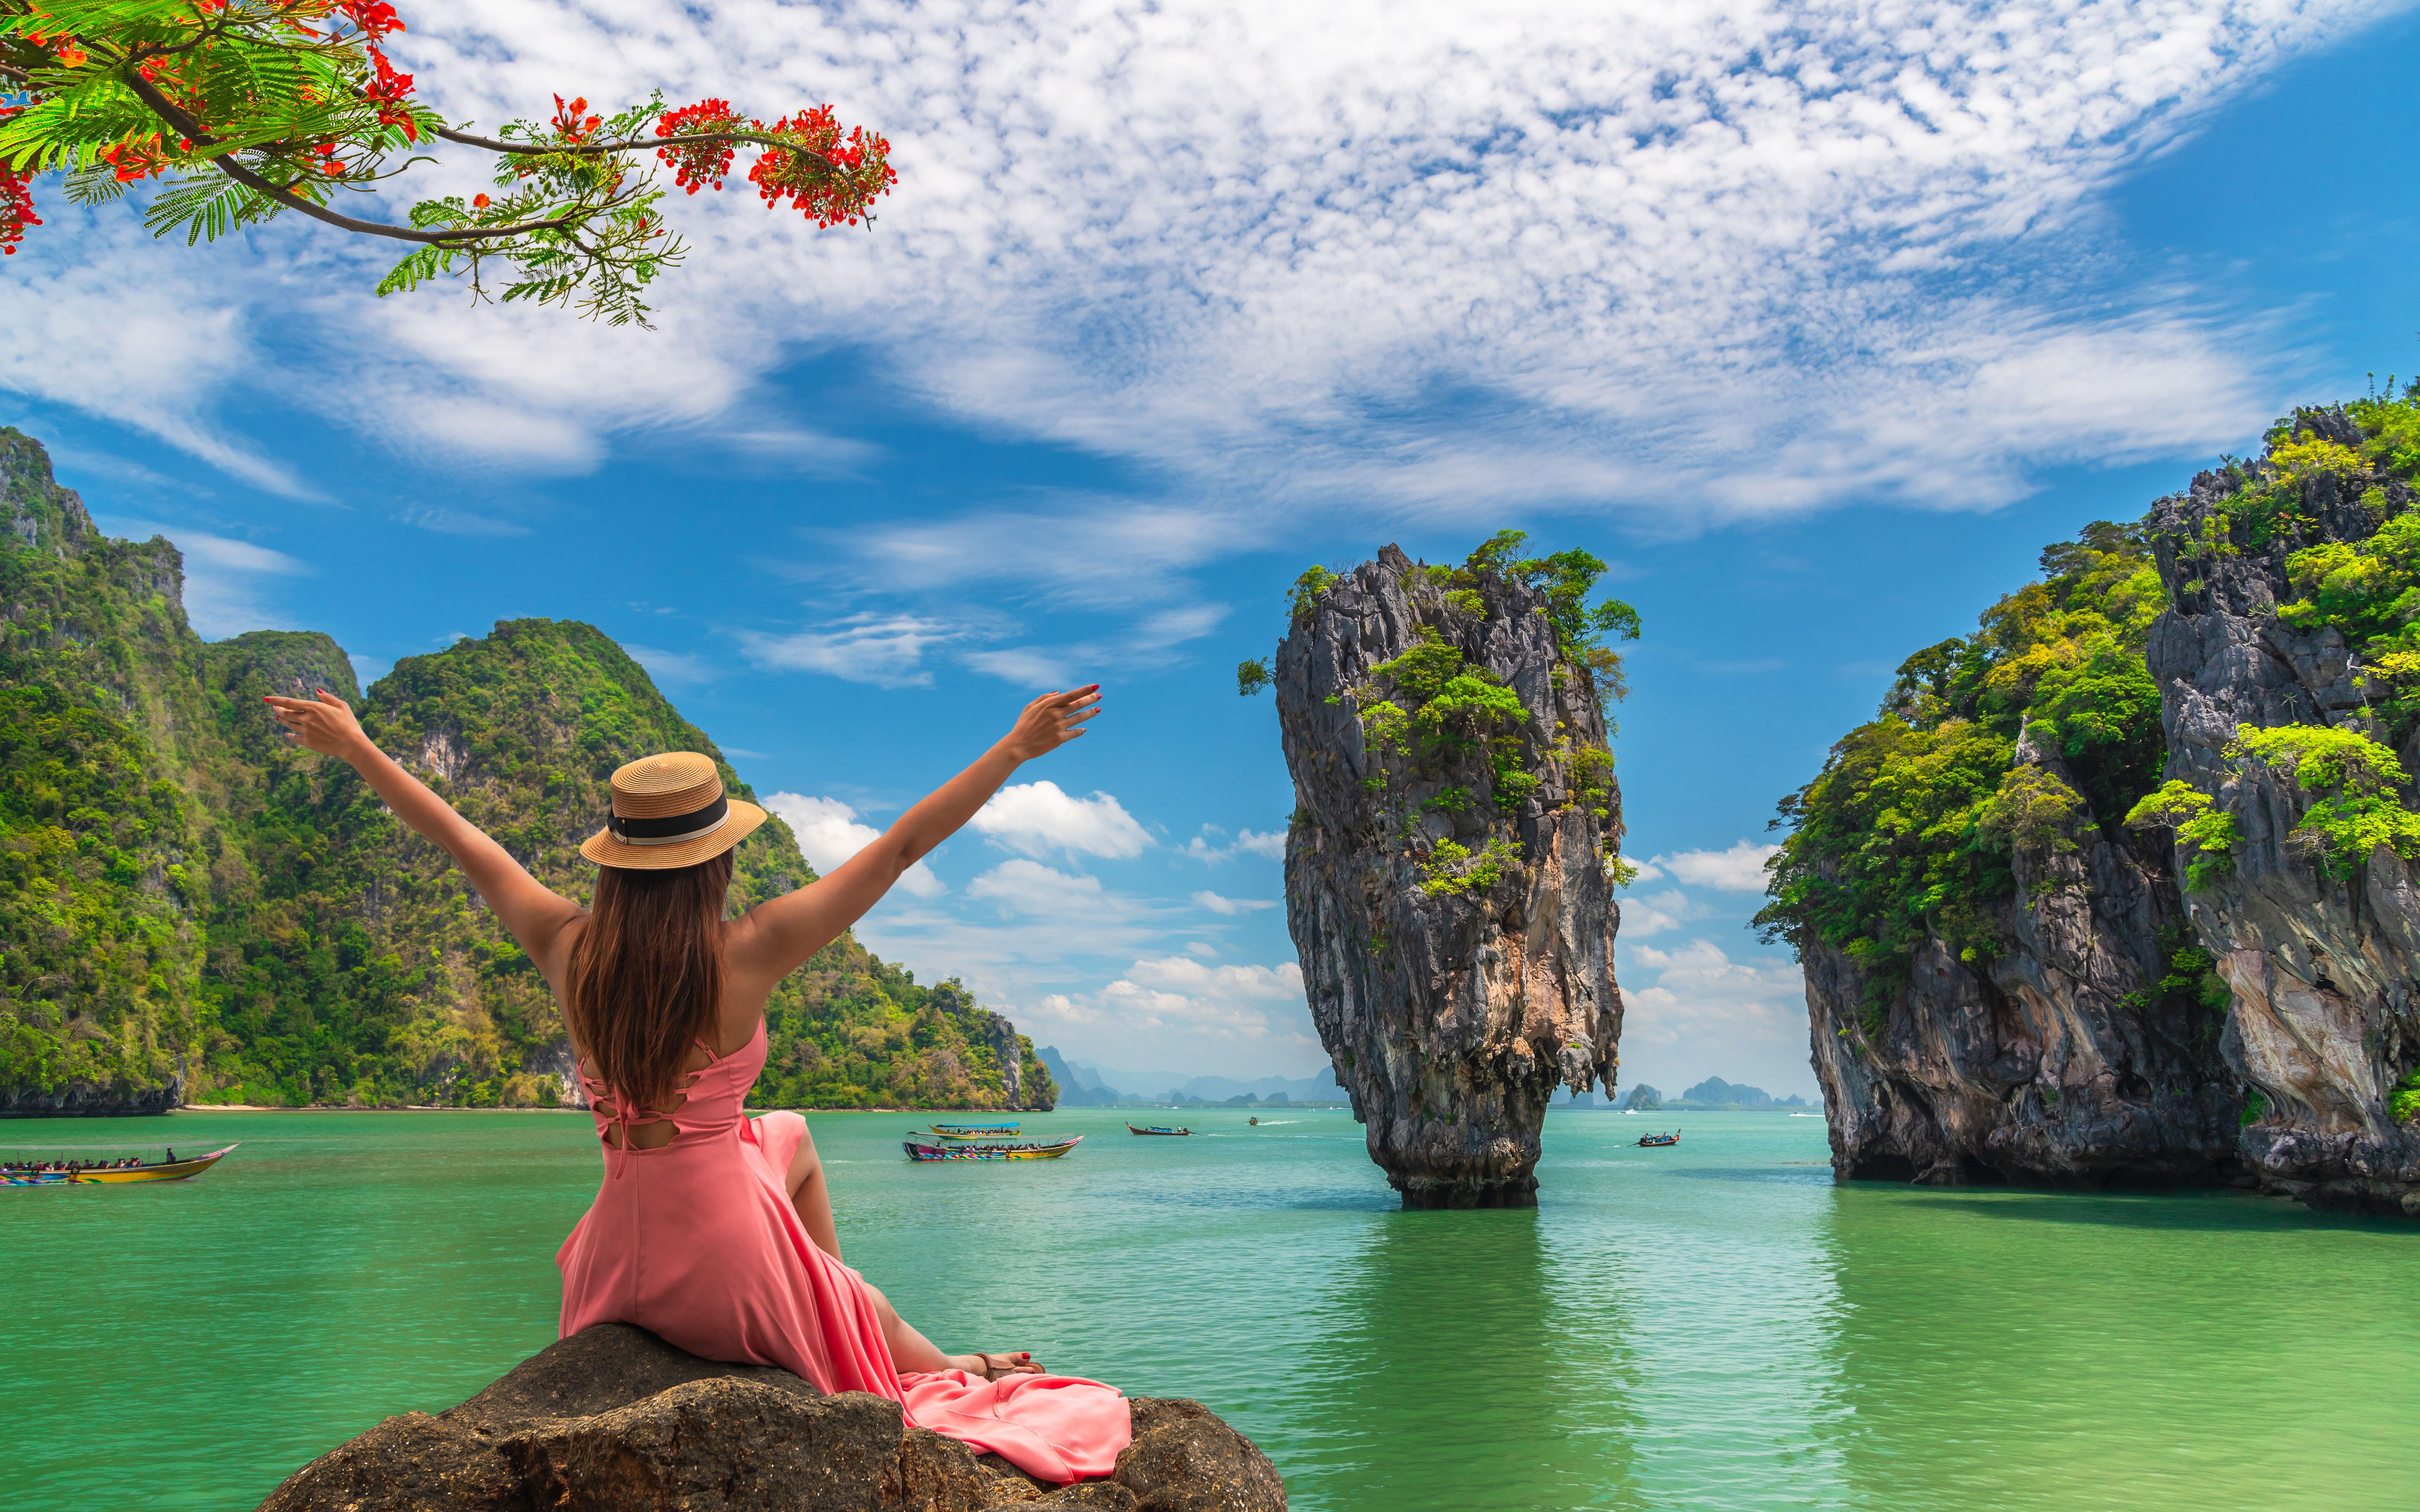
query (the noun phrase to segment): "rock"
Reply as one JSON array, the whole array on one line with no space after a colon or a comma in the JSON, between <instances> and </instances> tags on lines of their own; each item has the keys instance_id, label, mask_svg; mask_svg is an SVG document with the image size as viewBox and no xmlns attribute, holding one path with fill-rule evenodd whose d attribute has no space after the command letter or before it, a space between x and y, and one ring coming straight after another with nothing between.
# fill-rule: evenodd
<instances>
[{"instance_id":1,"label":"rock","mask_svg":"<svg viewBox=\"0 0 2420 1512\"><path fill-rule=\"evenodd\" d=\"M2241 523L2231 524L2232 555L2204 548L2202 532L2225 513L2233 480L2206 471L2184 493L2156 504L2149 523L2171 608L2153 626L2147 661L2163 692L2168 778L2187 780L2235 818L2231 872L2187 899L2194 928L2234 994L2223 1047L2230 1066L2260 1095L2263 1110L2242 1132L2242 1149L2267 1191L2318 1205L2408 1215L2420 1190L2420 1129L2393 1121L2386 1098L2400 1071L2420 1058L2420 869L2381 846L2348 883L2327 879L2290 838L2313 800L2286 772L2225 755L2238 726L2335 725L2387 742L2391 733L2370 715L2343 636L2332 626L2302 631L2278 620L2275 606L2295 596L2286 570L2289 554L2323 541L2357 541L2375 533L2379 520L2359 500L2366 484L2318 473L2305 480L2302 512L2312 522L2256 545ZM2343 444L2360 440L2341 412L2302 411L2298 423ZM2410 489L2391 480L2385 486L2390 510L2411 505ZM2420 768L2418 739L2399 751L2407 770Z\"/></svg>"},{"instance_id":2,"label":"rock","mask_svg":"<svg viewBox=\"0 0 2420 1512\"><path fill-rule=\"evenodd\" d=\"M171 1076L165 1086L130 1087L73 1078L49 1089L23 1086L0 1088L0 1118L116 1117L163 1115L177 1109L183 1102L185 1083L181 1073Z\"/></svg>"},{"instance_id":3,"label":"rock","mask_svg":"<svg viewBox=\"0 0 2420 1512\"><path fill-rule=\"evenodd\" d=\"M1089 1482L1067 1487L1032 1501L1015 1504L1018 1512L1132 1512L1139 1504L1134 1493L1115 1482Z\"/></svg>"},{"instance_id":4,"label":"rock","mask_svg":"<svg viewBox=\"0 0 2420 1512\"><path fill-rule=\"evenodd\" d=\"M961 1447L966 1473L925 1483L954 1494L908 1503L902 1493L903 1427L898 1404L859 1392L812 1399L759 1381L723 1378L689 1382L607 1412L533 1428L509 1440L504 1451L534 1507L548 1512L645 1512L673 1505L703 1512L784 1512L802 1507L859 1512L912 1504L954 1512L978 1510L989 1483Z\"/></svg>"},{"instance_id":5,"label":"rock","mask_svg":"<svg viewBox=\"0 0 2420 1512\"><path fill-rule=\"evenodd\" d=\"M1314 1023L1366 1134L1368 1150L1410 1208L1533 1205L1540 1130L1554 1088L1613 1087L1621 1009L1611 949L1619 918L1606 869L1623 830L1604 719L1588 673L1561 657L1538 589L1490 573L1440 584L1392 545L1325 590L1294 622L1275 662L1283 747L1298 799L1286 844L1286 908ZM1423 632L1519 703L1489 727L1468 713L1449 714L1432 735L1408 715L1420 697L1373 670L1422 645ZM1499 755L1515 773L1513 793L1498 778Z\"/></svg>"},{"instance_id":6,"label":"rock","mask_svg":"<svg viewBox=\"0 0 2420 1512\"><path fill-rule=\"evenodd\" d=\"M1113 1480L1131 1494L1137 1512L1247 1512L1285 1506L1285 1489L1273 1465L1252 1443L1198 1403L1187 1399L1133 1398L1131 1405L1133 1442L1119 1458ZM1111 1502L1053 1502L1051 1505L1108 1507L1122 1504ZM1056 1494L1064 1497L1090 1487L1078 1487Z\"/></svg>"},{"instance_id":7,"label":"rock","mask_svg":"<svg viewBox=\"0 0 2420 1512\"><path fill-rule=\"evenodd\" d=\"M2221 1052L2219 1015L2159 993L2169 942L2183 930L2183 907L2170 872L2137 850L2133 836L2111 841L2086 808L2074 825L2075 853L2016 857L2016 896L1993 908L2006 949L1979 971L1935 939L1915 958L1909 986L1890 1006L1878 1029L1862 1019L1867 983L1845 955L1812 939L1802 944L1814 1064L1823 1093L1835 1173L1841 1179L1898 1179L1940 1185L1979 1180L2174 1185L2226 1181L2237 1171L2235 1128L2242 1099Z\"/></svg>"},{"instance_id":8,"label":"rock","mask_svg":"<svg viewBox=\"0 0 2420 1512\"><path fill-rule=\"evenodd\" d=\"M261 1512L977 1512L984 1507L1221 1509L1225 1512L1283 1512L1283 1487L1259 1450L1196 1403L1134 1399L1136 1441L1110 1479L1051 1489L1000 1460L925 1429L904 1427L899 1404L860 1392L828 1396L779 1368L706 1363L627 1325L600 1325L551 1346L463 1404L433 1417L415 1412L389 1419L295 1473L262 1504Z\"/></svg>"}]
</instances>

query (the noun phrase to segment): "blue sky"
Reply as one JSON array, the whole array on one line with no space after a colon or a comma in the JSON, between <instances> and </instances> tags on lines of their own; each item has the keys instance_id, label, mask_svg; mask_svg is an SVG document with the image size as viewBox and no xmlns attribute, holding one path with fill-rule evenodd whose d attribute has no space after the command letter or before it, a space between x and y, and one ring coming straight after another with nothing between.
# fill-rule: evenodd
<instances>
[{"instance_id":1,"label":"blue sky","mask_svg":"<svg viewBox=\"0 0 2420 1512\"><path fill-rule=\"evenodd\" d=\"M866 921L868 943L927 975L960 974L1042 1041L1110 1065L1295 1075L1319 1065L1285 933L1271 836L1292 806L1269 700L1238 701L1231 669L1276 641L1283 587L1305 563L1357 562L1388 541L1448 561L1502 524L1597 551L1646 619L1617 747L1640 882L1625 907L1623 1077L1673 1090L1710 1074L1811 1094L1796 969L1748 933L1765 821L1916 648L1958 631L2085 520L2132 517L2290 404L2358 393L2367 371L2420 372L2420 186L2409 10L2347 4L1941 6L1717 8L1376 8L719 6L653 15L540 3L415 12L403 61L441 109L492 123L563 93L726 95L760 112L822 99L892 134L904 183L874 234L814 233L732 193L675 206L696 254L665 291L658 332L596 330L555 313L473 308L450 291L375 301L376 254L298 224L193 253L41 192L44 219L1 286L8 420L44 439L106 525L178 540L205 635L278 625L333 632L368 672L521 614L588 619L627 643L828 860L985 747L1033 690L1102 680L1106 716Z\"/></svg>"}]
</instances>

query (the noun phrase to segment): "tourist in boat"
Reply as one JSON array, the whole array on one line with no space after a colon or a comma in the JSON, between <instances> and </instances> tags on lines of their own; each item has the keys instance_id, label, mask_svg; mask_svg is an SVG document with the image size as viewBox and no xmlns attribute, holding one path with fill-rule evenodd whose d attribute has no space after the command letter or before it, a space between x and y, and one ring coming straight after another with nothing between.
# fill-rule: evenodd
<instances>
[{"instance_id":1,"label":"tourist in boat","mask_svg":"<svg viewBox=\"0 0 2420 1512\"><path fill-rule=\"evenodd\" d=\"M269 698L277 717L309 748L349 763L400 820L445 850L545 975L568 1025L604 1157L599 1194L556 1256L564 1279L562 1335L609 1321L635 1324L700 1357L783 1366L829 1393L865 1391L900 1402L909 1422L1001 1455L1036 1477L1057 1483L1109 1474L1130 1437L1128 1407L1115 1387L1047 1373L1025 1352L945 1353L903 1319L883 1294L843 1262L824 1174L803 1119L792 1112L744 1118L741 1105L767 1057L764 1008L774 985L857 921L915 863L966 824L1021 764L1080 736L1099 709L1097 687L1035 698L990 751L909 810L881 837L815 883L725 920L734 848L764 821L762 809L724 795L713 761L679 751L632 762L613 774L609 825L580 847L600 869L591 909L547 890L506 852L368 741L341 700Z\"/></svg>"}]
</instances>

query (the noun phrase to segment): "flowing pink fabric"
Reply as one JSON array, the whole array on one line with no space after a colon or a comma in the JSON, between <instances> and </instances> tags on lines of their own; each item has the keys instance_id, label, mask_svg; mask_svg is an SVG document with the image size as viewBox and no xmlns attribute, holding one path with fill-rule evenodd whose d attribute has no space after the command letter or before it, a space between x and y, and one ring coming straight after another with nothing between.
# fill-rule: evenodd
<instances>
[{"instance_id":1,"label":"flowing pink fabric","mask_svg":"<svg viewBox=\"0 0 2420 1512\"><path fill-rule=\"evenodd\" d=\"M630 1109L615 1091L581 1072L601 1139L607 1127L670 1120L678 1130L675 1140L656 1149L604 1148L606 1172L598 1196L557 1253L565 1288L559 1332L565 1338L602 1321L635 1324L706 1360L780 1365L829 1393L861 1390L900 1402L908 1422L1004 1457L1036 1477L1058 1483L1109 1474L1131 1436L1128 1408L1116 1388L1078 1378L1021 1375L990 1381L958 1371L897 1374L870 1289L858 1273L826 1254L806 1236L787 1192L785 1176L807 1126L795 1112L743 1118L742 1101L767 1058L762 1023L747 1047L696 1073L681 1108L659 1116Z\"/></svg>"}]
</instances>

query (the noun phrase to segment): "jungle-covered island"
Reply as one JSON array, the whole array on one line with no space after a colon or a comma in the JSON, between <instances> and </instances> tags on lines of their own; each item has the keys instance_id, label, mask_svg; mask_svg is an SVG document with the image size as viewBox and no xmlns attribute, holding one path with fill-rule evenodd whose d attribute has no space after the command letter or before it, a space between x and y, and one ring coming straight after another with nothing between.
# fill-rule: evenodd
<instances>
[{"instance_id":1,"label":"jungle-covered island","mask_svg":"<svg viewBox=\"0 0 2420 1512\"><path fill-rule=\"evenodd\" d=\"M1909 656L1876 717L1845 734L1812 782L1782 802L1762 930L1800 953L1837 1173L1946 1183L1982 1179L2238 1183L2326 1206L2420 1215L2420 814L2413 811L2420 744L2420 382L2397 392L2387 390L2278 421L2257 459L2226 458L2133 524L2099 523L2041 553L2042 577L1988 609L1975 632Z\"/></svg>"},{"instance_id":2,"label":"jungle-covered island","mask_svg":"<svg viewBox=\"0 0 2420 1512\"><path fill-rule=\"evenodd\" d=\"M325 688L354 702L370 735L493 835L549 886L582 898L592 879L575 846L603 822L609 773L642 753L681 748L714 755L730 792L754 795L612 639L586 624L525 619L396 666L363 695L343 650L324 633L260 631L204 643L186 623L180 554L163 538L138 543L103 537L36 439L0 429L0 1114L162 1112L179 1103L552 1106L574 1086L566 1036L545 982L440 851L398 825L350 769L290 744L261 711L261 695ZM768 1011L768 1063L752 1101L766 1106L1050 1108L1057 1089L1028 1039L954 980L923 984L845 935L777 988ZM737 851L735 909L814 879L787 826L773 817Z\"/></svg>"}]
</instances>

